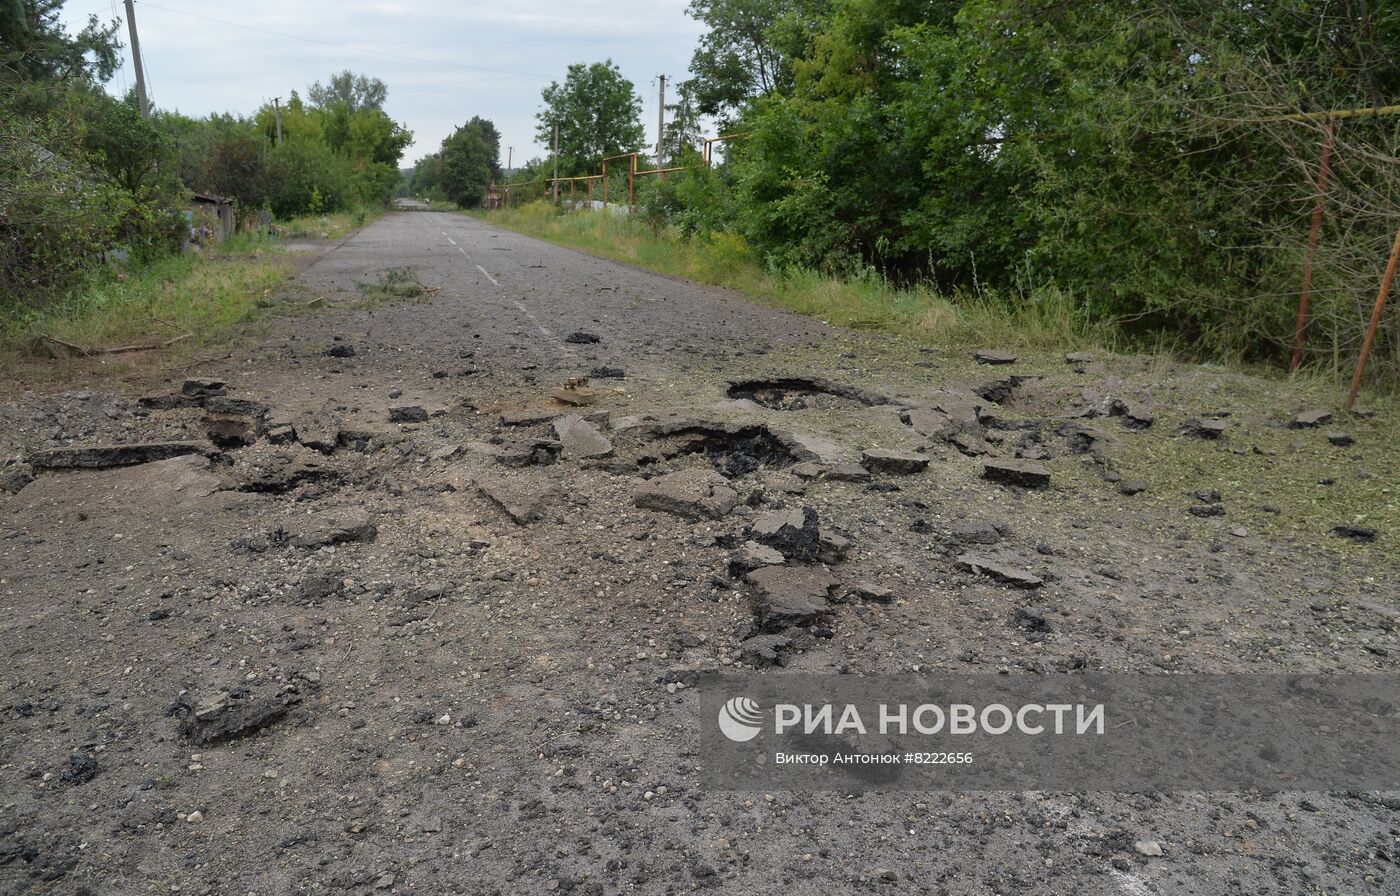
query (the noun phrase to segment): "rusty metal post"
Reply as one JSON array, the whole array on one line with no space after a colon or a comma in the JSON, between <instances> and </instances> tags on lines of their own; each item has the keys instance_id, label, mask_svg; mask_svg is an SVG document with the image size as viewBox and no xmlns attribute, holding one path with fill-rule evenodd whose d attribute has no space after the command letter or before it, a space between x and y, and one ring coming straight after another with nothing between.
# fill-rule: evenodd
<instances>
[{"instance_id":1,"label":"rusty metal post","mask_svg":"<svg viewBox=\"0 0 1400 896\"><path fill-rule=\"evenodd\" d=\"M575 210L575 179L570 178L569 183L570 184L569 197L571 210Z\"/></svg>"},{"instance_id":2,"label":"rusty metal post","mask_svg":"<svg viewBox=\"0 0 1400 896\"><path fill-rule=\"evenodd\" d=\"M1311 285L1315 258L1324 211L1324 202L1329 174L1336 125L1329 121L1326 128L1319 167L1316 188L1316 200L1312 215L1304 272L1300 296L1295 337L1289 367L1290 372L1296 371L1301 364L1305 331L1307 327Z\"/></svg>"},{"instance_id":3,"label":"rusty metal post","mask_svg":"<svg viewBox=\"0 0 1400 896\"><path fill-rule=\"evenodd\" d=\"M592 181L591 179L587 181L587 193L588 199L589 209L592 210L592 204L593 188Z\"/></svg>"},{"instance_id":4,"label":"rusty metal post","mask_svg":"<svg viewBox=\"0 0 1400 896\"><path fill-rule=\"evenodd\" d=\"M635 173L637 169L637 157L635 152L631 156L628 174L628 205L629 213L632 209L634 204L634 183Z\"/></svg>"},{"instance_id":5,"label":"rusty metal post","mask_svg":"<svg viewBox=\"0 0 1400 896\"><path fill-rule=\"evenodd\" d=\"M602 202L604 209L606 209L608 200L608 180L607 161L605 158L602 163Z\"/></svg>"},{"instance_id":6,"label":"rusty metal post","mask_svg":"<svg viewBox=\"0 0 1400 896\"><path fill-rule=\"evenodd\" d=\"M1396 273L1397 262L1400 258L1400 228L1396 235L1374 308L1369 323L1354 375L1349 395L1345 404L1345 409L1350 411L1354 405L1369 356L1392 282Z\"/></svg>"}]
</instances>

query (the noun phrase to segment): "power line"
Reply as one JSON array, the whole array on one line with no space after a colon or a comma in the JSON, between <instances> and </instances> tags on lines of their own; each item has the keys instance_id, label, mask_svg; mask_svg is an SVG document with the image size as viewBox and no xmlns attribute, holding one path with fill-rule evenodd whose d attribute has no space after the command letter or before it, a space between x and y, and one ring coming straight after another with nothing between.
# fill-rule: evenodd
<instances>
[{"instance_id":1,"label":"power line","mask_svg":"<svg viewBox=\"0 0 1400 896\"><path fill-rule=\"evenodd\" d=\"M141 2L142 7L152 8L179 15L284 38L345 50L399 60L466 70L484 72L516 77L537 79L545 76L532 74L446 62L398 54L361 47L340 44L315 38L286 33L166 7L147 2Z\"/></svg>"}]
</instances>

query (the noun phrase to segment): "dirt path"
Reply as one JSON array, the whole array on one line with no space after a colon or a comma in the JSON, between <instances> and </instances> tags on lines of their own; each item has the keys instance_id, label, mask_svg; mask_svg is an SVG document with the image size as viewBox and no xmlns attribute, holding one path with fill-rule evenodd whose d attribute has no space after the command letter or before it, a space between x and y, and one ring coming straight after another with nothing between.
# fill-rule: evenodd
<instances>
[{"instance_id":1,"label":"dirt path","mask_svg":"<svg viewBox=\"0 0 1400 896\"><path fill-rule=\"evenodd\" d=\"M9 660L0 691L0 891L22 893L448 893L627 892L1052 894L1394 892L1400 803L1395 794L1168 794L728 793L701 787L686 686L698 672L752 667L769 676L795 672L1400 671L1395 423L1385 415L1289 423L1305 406L1264 381L1136 359L1031 357L993 366L956 352L836 330L714 291L573 253L446 213L393 213L326 254L299 277L298 290L327 298L328 311L285 319L241 357L137 394L29 393L0 405L0 480L14 496L0 498L0 644ZM835 579L821 607L777 620L784 572L767 594L744 571L771 561L742 546L772 511L815 511L821 530L810 557ZM590 375L595 399L571 417L551 396L568 378ZM427 286L421 299L367 300L391 270ZM1031 465L1014 486L983 477L986 462ZM56 448L149 443L127 455ZM969 552L1004 580L966 570ZM1141 855L1135 842L1160 842L1164 856Z\"/></svg>"}]
</instances>

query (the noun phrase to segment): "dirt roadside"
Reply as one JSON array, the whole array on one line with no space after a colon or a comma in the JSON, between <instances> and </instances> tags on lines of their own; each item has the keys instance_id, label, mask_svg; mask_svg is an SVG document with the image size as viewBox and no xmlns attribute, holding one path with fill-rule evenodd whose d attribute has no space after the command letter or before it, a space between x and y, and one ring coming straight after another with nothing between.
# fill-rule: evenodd
<instances>
[{"instance_id":1,"label":"dirt roadside","mask_svg":"<svg viewBox=\"0 0 1400 896\"><path fill-rule=\"evenodd\" d=\"M440 213L396 213L376 222L307 267L294 289L329 299L324 313L285 319L228 358L167 381L20 395L0 404L0 529L0 641L9 660L0 700L0 883L14 893L670 893L704 888L737 893L1385 893L1400 886L1400 794L738 794L700 787L685 684L715 668L789 672L1400 671L1398 428L1390 411L1349 417L1244 375L1131 358L981 357L848 332ZM420 298L365 304L363 286L405 269L429 289ZM820 598L791 611L796 570L829 569ZM594 400L577 408L551 399L563 381L585 375ZM746 543L782 526L807 531L768 553Z\"/></svg>"}]
</instances>

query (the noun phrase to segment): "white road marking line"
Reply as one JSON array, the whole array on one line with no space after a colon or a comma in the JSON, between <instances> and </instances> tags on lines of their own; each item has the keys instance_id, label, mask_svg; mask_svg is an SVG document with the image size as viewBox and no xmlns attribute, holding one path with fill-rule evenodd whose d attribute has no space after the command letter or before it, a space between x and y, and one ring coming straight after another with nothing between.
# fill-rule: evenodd
<instances>
[{"instance_id":1,"label":"white road marking line","mask_svg":"<svg viewBox=\"0 0 1400 896\"><path fill-rule=\"evenodd\" d=\"M479 265L474 265L494 286L499 286L499 284L483 267Z\"/></svg>"},{"instance_id":2,"label":"white road marking line","mask_svg":"<svg viewBox=\"0 0 1400 896\"><path fill-rule=\"evenodd\" d=\"M458 249L465 257L467 253L465 251L462 247L458 246Z\"/></svg>"},{"instance_id":3,"label":"white road marking line","mask_svg":"<svg viewBox=\"0 0 1400 896\"><path fill-rule=\"evenodd\" d=\"M457 245L453 239L449 236L445 238L447 238L448 242L455 246ZM446 234L443 235L446 236Z\"/></svg>"},{"instance_id":4,"label":"white road marking line","mask_svg":"<svg viewBox=\"0 0 1400 896\"><path fill-rule=\"evenodd\" d=\"M541 324L538 319L523 303L518 300L513 300L516 307L530 319L541 333L548 338L555 338L553 333ZM560 348L568 354L573 355L574 353L570 346L565 345Z\"/></svg>"}]
</instances>

